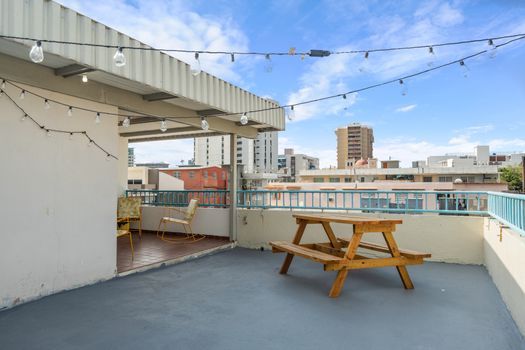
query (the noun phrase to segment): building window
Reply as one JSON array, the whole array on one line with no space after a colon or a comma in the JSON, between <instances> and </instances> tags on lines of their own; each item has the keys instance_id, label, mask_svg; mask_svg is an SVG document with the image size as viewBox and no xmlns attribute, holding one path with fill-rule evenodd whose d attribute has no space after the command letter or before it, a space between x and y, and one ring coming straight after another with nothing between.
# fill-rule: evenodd
<instances>
[{"instance_id":1,"label":"building window","mask_svg":"<svg viewBox=\"0 0 525 350\"><path fill-rule=\"evenodd\" d=\"M195 174L195 172L194 171L190 171L189 174L189 178L194 178Z\"/></svg>"},{"instance_id":2,"label":"building window","mask_svg":"<svg viewBox=\"0 0 525 350\"><path fill-rule=\"evenodd\" d=\"M226 173L224 172L221 173L222 180L225 180L226 178Z\"/></svg>"},{"instance_id":3,"label":"building window","mask_svg":"<svg viewBox=\"0 0 525 350\"><path fill-rule=\"evenodd\" d=\"M439 182L451 182L453 181L451 176L440 176L439 178Z\"/></svg>"},{"instance_id":4,"label":"building window","mask_svg":"<svg viewBox=\"0 0 525 350\"><path fill-rule=\"evenodd\" d=\"M174 177L179 178L180 178L180 172L179 171L175 171L173 174Z\"/></svg>"},{"instance_id":5,"label":"building window","mask_svg":"<svg viewBox=\"0 0 525 350\"><path fill-rule=\"evenodd\" d=\"M209 171L205 170L203 172L203 178L206 179L208 178L208 172Z\"/></svg>"},{"instance_id":6,"label":"building window","mask_svg":"<svg viewBox=\"0 0 525 350\"><path fill-rule=\"evenodd\" d=\"M345 177L344 179L344 183L345 182L347 183L352 182L352 178L348 177Z\"/></svg>"},{"instance_id":7,"label":"building window","mask_svg":"<svg viewBox=\"0 0 525 350\"><path fill-rule=\"evenodd\" d=\"M427 176L423 177L423 182L432 182L432 177L430 176Z\"/></svg>"},{"instance_id":8,"label":"building window","mask_svg":"<svg viewBox=\"0 0 525 350\"><path fill-rule=\"evenodd\" d=\"M213 179L216 179L217 178L217 174L214 172L211 174Z\"/></svg>"},{"instance_id":9,"label":"building window","mask_svg":"<svg viewBox=\"0 0 525 350\"><path fill-rule=\"evenodd\" d=\"M314 183L320 183L324 182L324 178L320 177L314 177L313 180Z\"/></svg>"},{"instance_id":10,"label":"building window","mask_svg":"<svg viewBox=\"0 0 525 350\"><path fill-rule=\"evenodd\" d=\"M340 182L340 178L337 177L333 178L333 177L329 179L329 182L333 183L337 183Z\"/></svg>"}]
</instances>

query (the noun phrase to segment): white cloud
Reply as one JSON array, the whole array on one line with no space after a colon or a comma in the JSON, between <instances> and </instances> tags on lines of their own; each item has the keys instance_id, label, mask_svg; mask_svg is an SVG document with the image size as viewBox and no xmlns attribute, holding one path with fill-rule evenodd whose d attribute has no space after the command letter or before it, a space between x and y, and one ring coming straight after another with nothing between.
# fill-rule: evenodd
<instances>
[{"instance_id":1,"label":"white cloud","mask_svg":"<svg viewBox=\"0 0 525 350\"><path fill-rule=\"evenodd\" d=\"M176 48L194 50L205 50L244 51L248 50L248 38L237 26L232 19L224 16L220 18L210 18L199 15L191 10L188 3L183 1L158 0L153 3L147 0L137 0L132 3L122 0L107 0L103 2L98 2L70 0L58 0L63 4L156 48ZM207 72L219 76L224 79L239 83L242 82L242 76L237 72L244 64L244 57L236 57L235 63L231 64L229 56L219 55L208 55L202 54L200 58L202 69ZM193 54L175 53L169 54L188 63L194 62Z\"/></svg>"},{"instance_id":2,"label":"white cloud","mask_svg":"<svg viewBox=\"0 0 525 350\"><path fill-rule=\"evenodd\" d=\"M140 143L130 144L129 146L134 148L136 163L165 162L168 163L172 166L179 165L182 159L186 163L194 157L193 148L193 139L188 139L186 140L182 140L160 141Z\"/></svg>"},{"instance_id":3,"label":"white cloud","mask_svg":"<svg viewBox=\"0 0 525 350\"><path fill-rule=\"evenodd\" d=\"M396 112L402 112L402 113L411 111L416 108L417 105L416 104L412 104L410 105L409 105L397 108L395 111Z\"/></svg>"}]
</instances>

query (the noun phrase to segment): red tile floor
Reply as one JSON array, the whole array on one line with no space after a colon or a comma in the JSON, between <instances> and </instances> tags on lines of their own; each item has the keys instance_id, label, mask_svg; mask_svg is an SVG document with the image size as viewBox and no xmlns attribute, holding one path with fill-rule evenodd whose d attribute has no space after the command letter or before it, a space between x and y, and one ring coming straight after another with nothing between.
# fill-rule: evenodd
<instances>
[{"instance_id":1,"label":"red tile floor","mask_svg":"<svg viewBox=\"0 0 525 350\"><path fill-rule=\"evenodd\" d=\"M128 237L121 237L117 239L117 269L119 273L161 262L174 259L224 245L229 244L229 239L226 237L219 237L207 236L203 239L192 243L173 243L164 241L156 236L156 232L146 231L143 230L141 240L137 232L133 232L134 259L132 260L130 246ZM184 237L181 235L167 234L166 237L175 237L179 238ZM190 242L190 240L181 240L177 242Z\"/></svg>"}]
</instances>

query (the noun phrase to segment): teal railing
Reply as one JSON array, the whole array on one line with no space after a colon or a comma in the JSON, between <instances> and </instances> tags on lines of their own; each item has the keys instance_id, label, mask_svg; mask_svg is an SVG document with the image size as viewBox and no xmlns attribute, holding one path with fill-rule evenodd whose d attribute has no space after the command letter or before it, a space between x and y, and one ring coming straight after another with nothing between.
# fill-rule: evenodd
<instances>
[{"instance_id":1,"label":"teal railing","mask_svg":"<svg viewBox=\"0 0 525 350\"><path fill-rule=\"evenodd\" d=\"M495 192L488 192L488 214L502 222L521 234L525 236L525 195Z\"/></svg>"},{"instance_id":2,"label":"teal railing","mask_svg":"<svg viewBox=\"0 0 525 350\"><path fill-rule=\"evenodd\" d=\"M314 210L338 210L372 212L413 213L435 213L449 215L490 215L525 235L525 195L510 194L498 192L452 191L383 191L361 190L245 190L237 192L237 207L251 209L291 209ZM143 197L143 204L158 206L173 206L182 207L187 206L190 199L195 198L199 199L199 205L203 207L230 207L230 195L228 190L190 190L168 191L146 190L128 190L125 195Z\"/></svg>"}]
</instances>

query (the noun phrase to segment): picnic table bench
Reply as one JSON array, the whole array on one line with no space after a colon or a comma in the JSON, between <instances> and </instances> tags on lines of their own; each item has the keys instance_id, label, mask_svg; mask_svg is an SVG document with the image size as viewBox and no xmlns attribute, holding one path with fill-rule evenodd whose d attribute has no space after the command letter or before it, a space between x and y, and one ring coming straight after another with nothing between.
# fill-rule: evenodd
<instances>
[{"instance_id":1,"label":"picnic table bench","mask_svg":"<svg viewBox=\"0 0 525 350\"><path fill-rule=\"evenodd\" d=\"M329 297L336 297L340 294L349 270L356 269L395 266L406 289L413 289L414 287L405 265L423 264L425 258L430 258L432 254L399 249L393 235L397 224L401 224L403 220L395 219L379 219L336 215L294 214L298 226L293 242L277 241L270 242L273 253L287 253L280 271L281 274L286 274L294 256L299 256L323 264L325 271L338 271L337 276L329 293ZM328 238L329 242L300 244L306 227L310 224L321 224ZM329 223L353 224L353 236L349 239L337 238ZM371 232L381 232L387 246L362 241L363 235ZM357 248L390 254L390 257L373 257L357 254Z\"/></svg>"}]
</instances>

